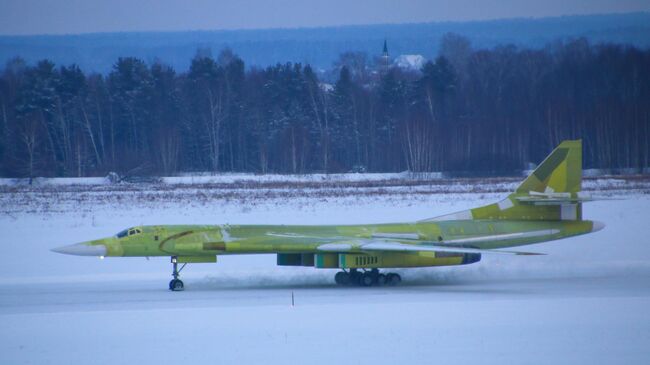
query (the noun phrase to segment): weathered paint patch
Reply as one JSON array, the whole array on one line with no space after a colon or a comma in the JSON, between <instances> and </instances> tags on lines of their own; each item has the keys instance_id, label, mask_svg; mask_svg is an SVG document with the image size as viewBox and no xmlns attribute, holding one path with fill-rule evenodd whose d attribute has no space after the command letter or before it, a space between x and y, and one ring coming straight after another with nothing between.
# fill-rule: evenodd
<instances>
[{"instance_id":1,"label":"weathered paint patch","mask_svg":"<svg viewBox=\"0 0 650 365\"><path fill-rule=\"evenodd\" d=\"M339 268L339 254L333 254L327 253L329 254L315 254L315 268Z\"/></svg>"},{"instance_id":2,"label":"weathered paint patch","mask_svg":"<svg viewBox=\"0 0 650 365\"><path fill-rule=\"evenodd\" d=\"M500 210L506 210L514 206L514 204L509 198L505 198L507 199L501 200L502 201L498 202L498 206Z\"/></svg>"},{"instance_id":3,"label":"weathered paint patch","mask_svg":"<svg viewBox=\"0 0 650 365\"><path fill-rule=\"evenodd\" d=\"M226 250L226 246L224 242L204 242L203 245L203 250L211 250L224 251Z\"/></svg>"},{"instance_id":4,"label":"weathered paint patch","mask_svg":"<svg viewBox=\"0 0 650 365\"><path fill-rule=\"evenodd\" d=\"M564 220L576 220L578 216L577 211L577 204L563 204L565 205L561 205L561 219Z\"/></svg>"},{"instance_id":5,"label":"weathered paint patch","mask_svg":"<svg viewBox=\"0 0 650 365\"><path fill-rule=\"evenodd\" d=\"M462 211L442 216L431 219L431 221L440 221L459 220L469 220L473 219L473 214L471 210L464 210L466 211Z\"/></svg>"}]
</instances>

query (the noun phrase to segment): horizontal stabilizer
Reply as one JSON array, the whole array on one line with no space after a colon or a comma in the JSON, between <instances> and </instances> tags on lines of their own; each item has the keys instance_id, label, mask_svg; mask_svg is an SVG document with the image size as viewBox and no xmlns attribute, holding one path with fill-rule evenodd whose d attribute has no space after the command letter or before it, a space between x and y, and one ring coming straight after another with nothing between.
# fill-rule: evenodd
<instances>
[{"instance_id":1,"label":"horizontal stabilizer","mask_svg":"<svg viewBox=\"0 0 650 365\"><path fill-rule=\"evenodd\" d=\"M523 204L540 205L555 205L574 204L594 201L590 199L588 200L580 198L569 198L565 199L553 198L546 199L546 198L519 197L518 197L516 200Z\"/></svg>"},{"instance_id":2,"label":"horizontal stabilizer","mask_svg":"<svg viewBox=\"0 0 650 365\"><path fill-rule=\"evenodd\" d=\"M616 200L616 199L605 197L596 197L582 192L572 193L546 193L530 192L530 195L518 196L514 196L512 197L522 204L543 205L554 205L573 204L589 202L601 200Z\"/></svg>"}]
</instances>

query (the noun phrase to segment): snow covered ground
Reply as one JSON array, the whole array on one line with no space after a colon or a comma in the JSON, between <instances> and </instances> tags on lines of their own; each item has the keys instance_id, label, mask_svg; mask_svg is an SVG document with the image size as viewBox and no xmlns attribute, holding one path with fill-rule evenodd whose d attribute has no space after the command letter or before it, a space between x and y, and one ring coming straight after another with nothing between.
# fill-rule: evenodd
<instances>
[{"instance_id":1,"label":"snow covered ground","mask_svg":"<svg viewBox=\"0 0 650 365\"><path fill-rule=\"evenodd\" d=\"M495 201L516 184L511 180L465 180L427 184L391 183L379 178L372 182L291 185L271 183L242 185L238 179L230 186L182 181L180 185L108 187L63 183L47 187L6 186L0 190L0 244L5 255L0 286L0 364L37 364L196 363L347 363L378 364L411 363L515 363L519 364L578 363L646 364L650 356L650 185L646 180L606 179L585 181L585 188L618 199L591 203L585 206L585 218L606 222L606 229L590 235L527 247L548 256L486 257L479 263L463 267L402 270L403 284L388 288L338 288L333 281L334 270L276 267L274 255L220 257L218 263L189 265L182 274L187 291L171 293L166 288L171 269L167 258L91 258L60 255L48 251L53 247L110 235L131 225L177 223L253 223L322 224L361 223L418 220Z\"/></svg>"}]
</instances>

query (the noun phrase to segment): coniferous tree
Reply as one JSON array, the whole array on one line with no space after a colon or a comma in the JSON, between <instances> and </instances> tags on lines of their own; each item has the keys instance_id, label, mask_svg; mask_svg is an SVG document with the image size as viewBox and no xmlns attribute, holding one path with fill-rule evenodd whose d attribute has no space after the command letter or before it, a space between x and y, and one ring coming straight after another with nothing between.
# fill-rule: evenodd
<instances>
[{"instance_id":1,"label":"coniferous tree","mask_svg":"<svg viewBox=\"0 0 650 365\"><path fill-rule=\"evenodd\" d=\"M102 175L114 170L123 175L174 174L180 171L246 171L268 173L341 172L365 166L369 171L512 171L538 160L563 139L580 138L584 139L584 166L607 169L646 168L650 163L650 51L615 44L593 45L583 39L555 42L542 49L523 49L509 45L475 51L463 37L446 35L441 45L441 56L417 70L368 66L365 53L345 53L333 67L337 74L333 86L320 80L330 74L295 63L278 64L264 69L246 68L244 61L230 50L223 50L215 60L208 51L199 50L187 71L177 72L158 61L148 64L134 57L119 58L108 75L86 74L76 65L57 66L46 59L30 66L18 58L9 62L0 75L0 172L5 176L75 176Z\"/></svg>"}]
</instances>

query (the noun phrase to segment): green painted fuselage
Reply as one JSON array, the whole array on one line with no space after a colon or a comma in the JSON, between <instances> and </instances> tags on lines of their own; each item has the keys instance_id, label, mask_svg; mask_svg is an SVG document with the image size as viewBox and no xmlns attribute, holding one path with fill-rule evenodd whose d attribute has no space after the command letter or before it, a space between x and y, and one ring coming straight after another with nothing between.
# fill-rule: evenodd
<instances>
[{"instance_id":1,"label":"green painted fuselage","mask_svg":"<svg viewBox=\"0 0 650 365\"><path fill-rule=\"evenodd\" d=\"M168 225L132 227L132 234L119 238L115 236L88 242L87 245L103 245L107 248L106 256L181 256L181 262L212 262L217 255L238 254L259 254L263 253L290 254L333 255L319 250L319 246L332 242L341 242L351 244L345 254L378 257L377 262L368 262L362 265L347 264L348 267L392 267L437 266L431 259L436 258L436 253L430 252L404 253L366 253L355 243L380 238L415 245L444 242L476 237L495 236L518 232L542 232L532 237L520 237L490 242L478 242L470 246L480 249L497 249L524 245L574 236L591 232L595 228L592 221L519 221L497 220L452 220L439 222L423 222L407 224L345 225L317 226L279 225ZM418 256L430 259L422 261L422 265L415 265L408 260L401 264L397 261L387 266L386 256L404 256L408 258ZM461 263L463 255L438 254L437 257L446 259L447 264ZM329 264L324 267L341 267ZM339 257L334 260L340 262Z\"/></svg>"}]
</instances>

